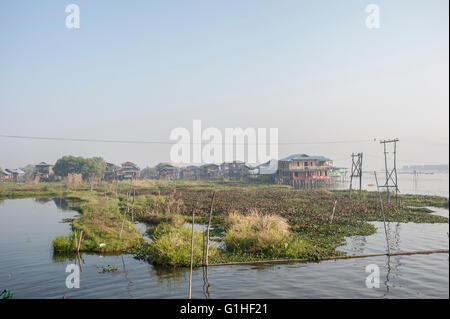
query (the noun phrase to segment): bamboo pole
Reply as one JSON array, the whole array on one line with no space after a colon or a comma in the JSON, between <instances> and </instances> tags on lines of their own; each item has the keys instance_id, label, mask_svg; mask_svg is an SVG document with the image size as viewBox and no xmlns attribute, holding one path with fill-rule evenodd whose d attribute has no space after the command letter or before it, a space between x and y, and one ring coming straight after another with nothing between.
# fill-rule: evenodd
<instances>
[{"instance_id":1,"label":"bamboo pole","mask_svg":"<svg viewBox=\"0 0 450 319\"><path fill-rule=\"evenodd\" d=\"M449 253L449 249L440 249L436 250L413 251L405 252L394 252L389 254L387 253L379 253L367 254L355 255L339 256L325 257L318 260L308 259L307 258L301 259L290 259L268 260L257 261L245 262L234 262L226 263L210 264L211 267L216 266L241 265L246 265L269 264L276 264L298 262L314 262L330 260L349 259L363 258L385 256L415 255L420 254L425 255L439 253Z\"/></svg>"},{"instance_id":2,"label":"bamboo pole","mask_svg":"<svg viewBox=\"0 0 450 319\"><path fill-rule=\"evenodd\" d=\"M385 233L387 245L387 250L389 255L390 253L390 247L388 234L386 224L385 216L384 212L383 203L380 191L379 190L378 182L377 178L376 171L374 171L375 180L376 180L377 189L380 201L380 205L383 218L383 221Z\"/></svg>"},{"instance_id":3,"label":"bamboo pole","mask_svg":"<svg viewBox=\"0 0 450 319\"><path fill-rule=\"evenodd\" d=\"M191 290L192 280L193 262L193 257L194 239L194 221L195 209L193 209L192 214L192 225L191 240L191 244L190 263L190 269L189 282L189 286L188 299L191 299Z\"/></svg>"},{"instance_id":4,"label":"bamboo pole","mask_svg":"<svg viewBox=\"0 0 450 319\"><path fill-rule=\"evenodd\" d=\"M77 252L78 250L77 244L78 240L78 239L76 230L74 230L74 238L75 248Z\"/></svg>"},{"instance_id":5,"label":"bamboo pole","mask_svg":"<svg viewBox=\"0 0 450 319\"><path fill-rule=\"evenodd\" d=\"M334 215L335 214L335 210L337 202L337 198L334 202L333 209L332 207L332 212L330 221L330 225L333 221Z\"/></svg>"},{"instance_id":6,"label":"bamboo pole","mask_svg":"<svg viewBox=\"0 0 450 319\"><path fill-rule=\"evenodd\" d=\"M83 230L81 230L79 241L77 249L77 252L79 252L81 245L83 234Z\"/></svg>"},{"instance_id":7,"label":"bamboo pole","mask_svg":"<svg viewBox=\"0 0 450 319\"><path fill-rule=\"evenodd\" d=\"M121 227L119 238L121 238L123 230L126 217L126 216L128 209L128 205L129 193L127 193L127 202L126 211L125 209L124 214Z\"/></svg>"},{"instance_id":8,"label":"bamboo pole","mask_svg":"<svg viewBox=\"0 0 450 319\"><path fill-rule=\"evenodd\" d=\"M132 182L132 178L130 181L130 189L127 193L127 196L126 209L124 213L124 215L122 223L119 237L121 238L123 230L126 217L127 212L128 214L129 208L129 197L131 196Z\"/></svg>"},{"instance_id":9,"label":"bamboo pole","mask_svg":"<svg viewBox=\"0 0 450 319\"><path fill-rule=\"evenodd\" d=\"M215 197L215 192L214 190L213 194L210 207L210 211L208 224L206 238L206 257L205 255L206 262L206 266L208 266L208 261L209 243L209 235L211 222L213 210L213 206Z\"/></svg>"},{"instance_id":10,"label":"bamboo pole","mask_svg":"<svg viewBox=\"0 0 450 319\"><path fill-rule=\"evenodd\" d=\"M134 211L135 199L135 195L136 191L135 193L135 188L133 188L133 195L132 206L132 210L131 208L132 212L132 220L134 223Z\"/></svg>"}]
</instances>

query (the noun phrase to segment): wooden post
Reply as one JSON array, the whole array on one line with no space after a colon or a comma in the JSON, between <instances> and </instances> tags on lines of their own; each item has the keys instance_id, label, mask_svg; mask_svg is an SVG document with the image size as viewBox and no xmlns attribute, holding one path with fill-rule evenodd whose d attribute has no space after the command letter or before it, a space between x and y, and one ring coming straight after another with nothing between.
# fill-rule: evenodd
<instances>
[{"instance_id":1,"label":"wooden post","mask_svg":"<svg viewBox=\"0 0 450 319\"><path fill-rule=\"evenodd\" d=\"M79 252L81 245L83 234L83 230L81 230L79 241L77 248L77 252Z\"/></svg>"},{"instance_id":2,"label":"wooden post","mask_svg":"<svg viewBox=\"0 0 450 319\"><path fill-rule=\"evenodd\" d=\"M135 196L135 188L133 188L133 193L132 208L132 220L134 223L134 212Z\"/></svg>"},{"instance_id":3,"label":"wooden post","mask_svg":"<svg viewBox=\"0 0 450 319\"><path fill-rule=\"evenodd\" d=\"M337 198L334 202L333 208L332 210L332 214L331 216L330 225L333 221L334 215L337 202Z\"/></svg>"},{"instance_id":4,"label":"wooden post","mask_svg":"<svg viewBox=\"0 0 450 319\"><path fill-rule=\"evenodd\" d=\"M124 226L126 215L128 210L129 194L127 191L127 200L126 211L125 209L122 223L119 237L121 238Z\"/></svg>"},{"instance_id":5,"label":"wooden post","mask_svg":"<svg viewBox=\"0 0 450 319\"><path fill-rule=\"evenodd\" d=\"M208 266L208 261L209 243L209 234L211 222L213 210L213 206L215 197L215 192L214 190L213 194L210 207L210 212L208 224L206 238L206 257L205 262L206 260L206 266Z\"/></svg>"},{"instance_id":6,"label":"wooden post","mask_svg":"<svg viewBox=\"0 0 450 319\"><path fill-rule=\"evenodd\" d=\"M193 257L194 239L194 222L195 208L192 213L192 225L191 240L191 244L190 263L190 269L189 282L189 286L188 299L191 299L191 290L192 280L193 262Z\"/></svg>"},{"instance_id":7,"label":"wooden post","mask_svg":"<svg viewBox=\"0 0 450 319\"><path fill-rule=\"evenodd\" d=\"M78 250L77 244L78 242L77 233L75 229L74 232L74 238L75 248L77 252Z\"/></svg>"},{"instance_id":8,"label":"wooden post","mask_svg":"<svg viewBox=\"0 0 450 319\"><path fill-rule=\"evenodd\" d=\"M374 171L375 180L376 180L377 189L380 201L380 205L382 213L384 226L385 234L386 238L388 255L390 255L390 248L388 236L385 217L384 211L382 198L379 189L378 182L377 178L376 171Z\"/></svg>"}]
</instances>

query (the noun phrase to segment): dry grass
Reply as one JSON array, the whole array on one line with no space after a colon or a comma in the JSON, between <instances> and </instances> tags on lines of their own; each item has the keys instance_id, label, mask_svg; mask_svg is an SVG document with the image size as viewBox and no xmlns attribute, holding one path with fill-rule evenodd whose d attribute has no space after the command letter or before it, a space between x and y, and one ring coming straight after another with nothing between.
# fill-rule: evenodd
<instances>
[{"instance_id":1,"label":"dry grass","mask_svg":"<svg viewBox=\"0 0 450 319\"><path fill-rule=\"evenodd\" d=\"M255 210L251 210L248 215L242 215L233 211L226 219L226 234L224 240L228 251L236 253L255 254L272 258L281 257L295 258L308 257L315 257L317 254L317 249L313 246L293 235L286 220L280 216L270 214L266 215L262 214Z\"/></svg>"}]
</instances>

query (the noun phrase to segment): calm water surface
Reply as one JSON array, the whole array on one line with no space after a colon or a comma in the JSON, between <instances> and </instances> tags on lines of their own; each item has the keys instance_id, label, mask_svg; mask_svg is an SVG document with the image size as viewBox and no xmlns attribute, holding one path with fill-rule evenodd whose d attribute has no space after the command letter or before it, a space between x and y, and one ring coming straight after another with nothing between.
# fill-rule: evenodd
<instances>
[{"instance_id":1,"label":"calm water surface","mask_svg":"<svg viewBox=\"0 0 450 319\"><path fill-rule=\"evenodd\" d=\"M73 258L53 255L51 243L55 236L70 233L70 223L62 223L63 219L76 217L78 213L68 210L60 200L38 201L32 199L6 200L0 204L0 290L11 288L15 298L108 298L187 298L189 272L185 269L174 271L152 266L146 262L136 260L130 255L108 256L92 254L82 254L83 264L79 289L68 289L65 285L67 265L76 262ZM266 266L229 266L209 268L210 298L449 298L449 254L424 255L369 258ZM388 223L391 251L437 249L449 249L448 224ZM339 249L350 254L385 252L386 248L382 223L374 223L379 230L376 234L364 237L358 236L347 238L347 244ZM380 270L380 288L366 288L365 282L368 275L365 271L368 264L376 264ZM204 298L202 269L196 269L193 276L193 298ZM101 267L108 265L119 267L117 272L101 273ZM448 209L434 209L436 213L448 217ZM138 229L145 232L145 226L138 224Z\"/></svg>"}]
</instances>

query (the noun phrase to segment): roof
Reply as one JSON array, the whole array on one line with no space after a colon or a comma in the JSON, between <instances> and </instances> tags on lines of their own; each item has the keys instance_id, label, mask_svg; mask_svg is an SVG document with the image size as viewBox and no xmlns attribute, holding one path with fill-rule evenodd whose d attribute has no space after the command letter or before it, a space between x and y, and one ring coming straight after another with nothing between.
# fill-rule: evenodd
<instances>
[{"instance_id":1,"label":"roof","mask_svg":"<svg viewBox=\"0 0 450 319\"><path fill-rule=\"evenodd\" d=\"M323 156L310 156L306 154L294 154L280 160L280 161L284 161L303 160L313 160L326 161L330 161L330 159Z\"/></svg>"},{"instance_id":2,"label":"roof","mask_svg":"<svg viewBox=\"0 0 450 319\"><path fill-rule=\"evenodd\" d=\"M45 162L42 162L36 165L37 166L52 166L52 164L49 164Z\"/></svg>"},{"instance_id":3,"label":"roof","mask_svg":"<svg viewBox=\"0 0 450 319\"><path fill-rule=\"evenodd\" d=\"M264 175L272 175L277 173L278 167L278 160L274 159L273 159L269 161L261 164L255 167L248 168L252 171L251 174Z\"/></svg>"},{"instance_id":4,"label":"roof","mask_svg":"<svg viewBox=\"0 0 450 319\"><path fill-rule=\"evenodd\" d=\"M160 164L156 165L156 168L159 169L168 167L172 167L175 168L175 166L169 163L158 163Z\"/></svg>"},{"instance_id":5,"label":"roof","mask_svg":"<svg viewBox=\"0 0 450 319\"><path fill-rule=\"evenodd\" d=\"M210 164L205 164L201 166L201 168L205 168L212 167L218 168L219 166L219 165L212 163L208 163Z\"/></svg>"},{"instance_id":6,"label":"roof","mask_svg":"<svg viewBox=\"0 0 450 319\"><path fill-rule=\"evenodd\" d=\"M6 171L13 174L15 173L16 174L25 174L25 172L20 169L16 168L17 169L5 169L5 171Z\"/></svg>"},{"instance_id":7,"label":"roof","mask_svg":"<svg viewBox=\"0 0 450 319\"><path fill-rule=\"evenodd\" d=\"M201 168L197 166L191 165L192 166L188 166L184 168L182 169L184 170L201 170Z\"/></svg>"},{"instance_id":8,"label":"roof","mask_svg":"<svg viewBox=\"0 0 450 319\"><path fill-rule=\"evenodd\" d=\"M275 174L277 174L276 173L278 169L278 161L276 160L270 160L270 161L260 165L259 168L259 174L264 175L269 174L267 175Z\"/></svg>"},{"instance_id":9,"label":"roof","mask_svg":"<svg viewBox=\"0 0 450 319\"><path fill-rule=\"evenodd\" d=\"M131 162L128 161L121 164L123 166L137 166L137 165Z\"/></svg>"}]
</instances>

